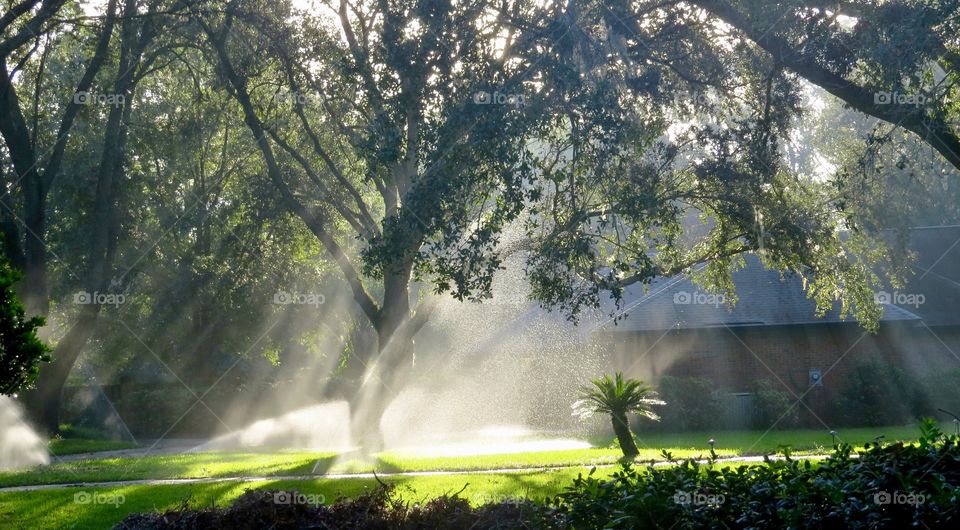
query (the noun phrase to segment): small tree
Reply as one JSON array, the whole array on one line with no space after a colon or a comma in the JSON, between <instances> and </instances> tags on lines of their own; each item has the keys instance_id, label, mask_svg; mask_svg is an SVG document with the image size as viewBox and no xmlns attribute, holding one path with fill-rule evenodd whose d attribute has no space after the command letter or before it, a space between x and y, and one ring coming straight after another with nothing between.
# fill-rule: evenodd
<instances>
[{"instance_id":1,"label":"small tree","mask_svg":"<svg viewBox=\"0 0 960 530\"><path fill-rule=\"evenodd\" d=\"M574 414L581 418L586 418L595 413L610 414L614 431L625 457L632 458L638 455L639 451L635 443L627 419L627 413L634 413L654 421L659 421L659 417L650 407L654 405L665 405L666 403L658 398L657 392L651 387L639 380L624 378L622 372L617 372L613 378L607 375L592 381L592 386L582 388L581 398L573 404Z\"/></svg>"},{"instance_id":2,"label":"small tree","mask_svg":"<svg viewBox=\"0 0 960 530\"><path fill-rule=\"evenodd\" d=\"M36 335L36 330L44 324L44 317L37 316L26 320L24 308L12 286L21 278L21 273L11 267L7 261L0 256L0 395L10 395L21 389L30 387L38 375L40 362L49 362L49 349Z\"/></svg>"}]
</instances>

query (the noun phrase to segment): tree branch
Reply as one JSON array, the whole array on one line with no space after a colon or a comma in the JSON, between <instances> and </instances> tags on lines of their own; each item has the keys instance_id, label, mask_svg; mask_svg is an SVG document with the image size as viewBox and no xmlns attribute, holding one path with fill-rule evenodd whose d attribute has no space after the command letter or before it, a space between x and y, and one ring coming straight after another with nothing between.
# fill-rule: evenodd
<instances>
[{"instance_id":1,"label":"tree branch","mask_svg":"<svg viewBox=\"0 0 960 530\"><path fill-rule=\"evenodd\" d=\"M356 270L347 255L326 228L324 219L313 214L295 197L285 181L262 124L256 114L244 81L235 70L227 53L224 41L227 33L219 35L204 21L198 18L199 23L213 46L225 75L229 83L230 91L240 104L244 113L245 121L252 133L266 163L269 176L279 191L287 208L301 218L322 244L341 270L352 291L354 299L366 316L375 327L379 325L380 317L380 309L367 292Z\"/></svg>"},{"instance_id":2,"label":"tree branch","mask_svg":"<svg viewBox=\"0 0 960 530\"><path fill-rule=\"evenodd\" d=\"M789 42L772 32L755 27L748 19L726 0L691 0L692 4L699 6L739 30L777 61L796 73L847 103L853 108L863 113L902 127L916 134L934 148L953 166L960 169L960 137L943 118L930 118L920 106L878 104L874 93L830 71L796 50Z\"/></svg>"}]
</instances>

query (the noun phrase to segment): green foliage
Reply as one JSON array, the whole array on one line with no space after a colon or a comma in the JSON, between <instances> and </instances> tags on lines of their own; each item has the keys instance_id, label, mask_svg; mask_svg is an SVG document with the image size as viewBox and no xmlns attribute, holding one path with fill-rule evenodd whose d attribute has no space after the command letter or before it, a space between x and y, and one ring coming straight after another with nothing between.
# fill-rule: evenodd
<instances>
[{"instance_id":1,"label":"green foliage","mask_svg":"<svg viewBox=\"0 0 960 530\"><path fill-rule=\"evenodd\" d=\"M843 384L834 408L841 415L840 419L843 424L851 426L873 426L902 424L932 412L926 393L918 382L897 366L877 361L867 361L854 366L843 379Z\"/></svg>"},{"instance_id":2,"label":"green foliage","mask_svg":"<svg viewBox=\"0 0 960 530\"><path fill-rule=\"evenodd\" d=\"M960 414L960 394L957 390L960 386L960 367L952 370L946 370L938 371L924 378L922 382L922 387L929 399L932 407L945 409L956 414Z\"/></svg>"},{"instance_id":3,"label":"green foliage","mask_svg":"<svg viewBox=\"0 0 960 530\"><path fill-rule=\"evenodd\" d=\"M137 436L152 437L170 436L199 437L210 436L223 427L214 414L203 405L196 404L197 396L205 394L201 391L195 394L179 384L153 386L145 385L131 391L114 403L129 430ZM215 395L233 391L225 388L219 392L215 390L204 396L204 401L222 417L224 408L222 396Z\"/></svg>"},{"instance_id":4,"label":"green foliage","mask_svg":"<svg viewBox=\"0 0 960 530\"><path fill-rule=\"evenodd\" d=\"M37 336L35 331L44 324L44 318L39 316L27 319L24 310L13 287L21 279L21 274L10 266L6 259L0 258L0 394L11 395L22 389L29 388L38 376L41 362L50 362L49 349Z\"/></svg>"},{"instance_id":5,"label":"green foliage","mask_svg":"<svg viewBox=\"0 0 960 530\"><path fill-rule=\"evenodd\" d=\"M572 405L575 415L582 418L588 417L595 413L617 415L636 414L654 421L659 421L660 418L651 407L655 405L666 405L663 400L658 399L658 393L640 380L624 378L622 372L617 372L612 379L608 374L592 381L592 387L584 387L581 392L581 398Z\"/></svg>"},{"instance_id":6,"label":"green foliage","mask_svg":"<svg viewBox=\"0 0 960 530\"><path fill-rule=\"evenodd\" d=\"M592 381L592 387L582 388L581 398L572 405L574 414L582 418L587 417L595 413L604 413L610 415L617 442L625 458L630 459L636 457L639 453L630 428L627 413L633 413L658 422L660 417L650 408L654 405L665 405L663 401L658 399L655 391L641 381L633 379L625 379L620 371L612 379L608 374Z\"/></svg>"},{"instance_id":7,"label":"green foliage","mask_svg":"<svg viewBox=\"0 0 960 530\"><path fill-rule=\"evenodd\" d=\"M544 517L542 507L530 500L505 495L491 496L500 499L474 508L461 492L446 493L426 501L405 499L395 484L380 482L377 487L365 490L353 499L340 495L326 503L322 495L307 497L299 491L261 491L248 489L227 508L212 508L190 509L186 504L163 513L139 514L130 515L116 526L115 530L170 530L201 527L222 528L230 530L247 527L270 528L326 528L402 530L413 529L463 529L490 530L510 528L529 528ZM290 502L290 499L318 499L311 502ZM321 507L311 505L312 503L327 504Z\"/></svg>"},{"instance_id":8,"label":"green foliage","mask_svg":"<svg viewBox=\"0 0 960 530\"><path fill-rule=\"evenodd\" d=\"M291 1L214 1L195 11L192 2L132 2L159 30L142 41L148 59L133 74L140 83L124 127L130 137L112 154L100 138L109 108L103 105L69 106L102 20L89 19L77 2L51 2L55 23L38 25L37 43L5 56L17 97L4 97L34 127L18 141L46 154L57 139L60 115L79 109L64 155L69 174L38 179L54 186L38 211L52 214L50 226L37 235L49 250L51 318L71 322L77 307L66 303L95 264L88 249L98 191L94 177L101 156L115 155L119 167L110 259L127 267L110 274L130 305L104 309L92 351L84 353L99 376L109 377L156 355L189 383L209 384L221 375L212 360L218 352L268 352L274 365L289 366L304 360L290 354L300 339L319 350L321 332L341 343L357 313L349 303L322 312L310 307L277 307L270 299L279 291L345 292L363 302L368 323L382 322L382 307L411 293L410 279L462 299L486 299L507 252L524 251L534 299L576 313L633 284L685 273L733 301L731 275L751 251L773 269L803 273L805 289L822 313L836 304L874 330L880 314L872 289L881 283L875 262L904 259L877 231L918 221L956 219L957 186L928 203L924 199L958 176L943 159L924 166L911 165L959 115L956 48L958 1L845 2L828 10L749 0L731 1L731 8L816 66L859 89L930 96L933 103L890 123L926 132L913 139L868 124L844 129L854 140L823 149L840 170L828 184L789 160L797 121L805 116L802 75L735 27L717 23L716 2L450 2L360 1L344 5L344 13L293 13ZM704 428L721 415L713 399L701 394L670 423ZM94 87L106 92L125 46L114 38ZM477 104L480 92L522 97L523 104ZM16 17L4 35L33 34L24 17ZM30 178L10 195L12 210L22 209ZM278 168L271 183L261 146L267 143ZM829 137L817 143L835 142L837 123L820 120ZM4 176L14 139L5 127ZM235 97L240 87L249 91L246 116ZM267 333L269 317L292 317ZM252 135L247 124L260 121L267 131ZM234 69L240 82L229 84L226 67ZM906 269L900 262L887 273L894 278ZM777 409L780 396L769 394L770 408ZM36 374L27 361L24 382ZM927 204L944 215L919 211ZM364 356L358 347L343 359Z\"/></svg>"},{"instance_id":9,"label":"green foliage","mask_svg":"<svg viewBox=\"0 0 960 530\"><path fill-rule=\"evenodd\" d=\"M687 430L701 430L715 428L721 426L724 416L723 401L714 383L710 380L704 378L664 376L659 383L660 392L667 404L663 412L663 426L670 429Z\"/></svg>"},{"instance_id":10,"label":"green foliage","mask_svg":"<svg viewBox=\"0 0 960 530\"><path fill-rule=\"evenodd\" d=\"M957 489L960 485L960 449L957 438L944 436L930 423L924 423L921 441L918 445L873 445L854 457L849 446L840 445L827 460L818 463L788 458L757 465L726 467L688 460L673 466L641 469L626 465L609 480L580 475L569 489L555 499L556 514L561 520L559 527L627 529L666 528L820 528L887 529L915 527L950 528L960 522L960 511L957 504Z\"/></svg>"},{"instance_id":11,"label":"green foliage","mask_svg":"<svg viewBox=\"0 0 960 530\"><path fill-rule=\"evenodd\" d=\"M797 426L799 422L799 404L786 392L781 389L782 387L769 380L756 381L754 386L755 398L753 406L753 423L755 428L764 429L770 428L776 424L776 429L789 429Z\"/></svg>"},{"instance_id":12,"label":"green foliage","mask_svg":"<svg viewBox=\"0 0 960 530\"><path fill-rule=\"evenodd\" d=\"M608 293L618 302L625 288L634 283L647 284L654 278L693 273L694 279L708 290L723 293L733 302L731 275L742 263L743 254L755 252L769 268L805 274L805 288L821 314L839 302L842 315L853 315L866 327L873 330L881 313L871 297L878 280L870 266L878 254L860 252L871 245L846 246L840 237L842 227L830 190L815 178L792 170L786 153L792 126L804 109L800 80L755 48L740 42L732 52L717 40L714 25L703 20L704 13L683 4L670 4L624 3L587 2L558 21L576 27L555 48L563 52L543 57L544 97L552 127L541 141L546 153L540 156L542 200L532 204L528 233L534 244L527 266L536 300L566 308L573 317L584 307L597 307ZM747 12L763 16L772 11L751 4ZM697 82L681 72L696 72ZM873 241L875 233L858 236ZM684 52L673 48L682 40Z\"/></svg>"}]
</instances>

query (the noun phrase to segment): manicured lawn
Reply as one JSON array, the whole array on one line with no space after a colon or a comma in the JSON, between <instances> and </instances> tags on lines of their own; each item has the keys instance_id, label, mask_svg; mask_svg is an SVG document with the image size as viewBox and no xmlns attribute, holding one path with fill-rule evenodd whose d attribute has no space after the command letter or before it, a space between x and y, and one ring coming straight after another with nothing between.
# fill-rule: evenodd
<instances>
[{"instance_id":1,"label":"manicured lawn","mask_svg":"<svg viewBox=\"0 0 960 530\"><path fill-rule=\"evenodd\" d=\"M0 473L0 487L36 484L55 484L147 479L246 477L368 472L445 471L467 471L490 469L601 465L615 463L620 456L619 449L602 447L596 448L507 454L436 457L399 451L389 451L378 455L374 461L362 461L346 456L338 458L332 453L290 452L220 452L123 458L58 463L14 473ZM712 437L716 440L716 452L720 457L769 454L779 452L783 446L789 446L794 454L826 453L831 447L831 438L828 432L813 430L793 430L789 431L728 431L669 434L640 434L637 441L642 451L638 460L662 460L661 450L665 449L678 458L704 457L709 451L708 439ZM920 430L915 426L847 429L838 432L838 440L859 447L883 433L887 442L916 440Z\"/></svg>"},{"instance_id":2,"label":"manicured lawn","mask_svg":"<svg viewBox=\"0 0 960 530\"><path fill-rule=\"evenodd\" d=\"M220 452L123 458L55 463L19 472L0 473L0 487L40 484L57 484L149 479L247 477L324 474L337 473L421 471L465 471L487 469L609 464L615 462L620 455L616 449L583 449L534 453L437 458L406 455L402 453L383 453L373 462L349 459L338 461L333 453L240 453Z\"/></svg>"},{"instance_id":3,"label":"manicured lawn","mask_svg":"<svg viewBox=\"0 0 960 530\"><path fill-rule=\"evenodd\" d=\"M673 452L675 448L706 450L709 446L707 442L710 438L715 439L717 452L728 451L740 456L769 454L779 452L782 446L789 446L794 453L819 452L828 452L832 447L832 438L825 427L821 430L807 429L762 431L754 430L732 431L714 431L675 433L639 433L637 442L639 448L665 448ZM837 441L850 444L855 447L862 447L865 443L874 441L877 436L884 435L883 442L908 441L917 441L920 432L917 425L858 428L837 428ZM946 432L951 433L955 430L951 423L944 423L939 427Z\"/></svg>"},{"instance_id":4,"label":"manicured lawn","mask_svg":"<svg viewBox=\"0 0 960 530\"><path fill-rule=\"evenodd\" d=\"M309 475L318 461L322 462L332 460L333 454L309 453L227 453L213 452L207 453L121 458L54 463L47 466L38 466L25 471L0 473L0 487L40 484L64 484L82 482L103 482L146 479L203 478L247 476L294 475Z\"/></svg>"},{"instance_id":5,"label":"manicured lawn","mask_svg":"<svg viewBox=\"0 0 960 530\"><path fill-rule=\"evenodd\" d=\"M73 454L136 448L137 444L127 441L106 440L104 434L96 429L68 424L60 424L60 435L50 440L48 446L51 453L58 456Z\"/></svg>"},{"instance_id":6,"label":"manicured lawn","mask_svg":"<svg viewBox=\"0 0 960 530\"><path fill-rule=\"evenodd\" d=\"M339 459L332 453L250 453L214 452L179 455L167 455L59 462L18 472L0 473L0 487L40 484L65 484L81 482L107 482L124 480L241 477L267 477L271 476L377 472L384 473L428 471L473 471L478 470L602 465L615 463L622 455L618 449L595 448L525 453L447 457L428 457L399 452L380 453L373 462L346 457ZM709 451L702 449L671 448L675 455L682 458L704 457ZM644 460L662 460L659 449L646 449L639 456ZM734 451L718 450L719 456L735 456Z\"/></svg>"},{"instance_id":7,"label":"manicured lawn","mask_svg":"<svg viewBox=\"0 0 960 530\"><path fill-rule=\"evenodd\" d=\"M24 493L0 493L0 529L108 529L130 513L163 510L178 507L187 500L191 506L227 505L247 489L295 489L305 494L321 494L330 502L338 496L354 496L377 485L374 479L320 479L303 481L269 481L242 483L237 482L182 485L131 486L114 488L62 488ZM411 502L446 494L455 493L466 487L460 495L475 504L521 497L540 499L559 493L579 473L589 471L584 468L518 473L486 474L462 474L450 476L428 476L394 477L383 481L398 484L398 493ZM116 504L81 504L74 501L79 492L101 494L100 499L109 499ZM611 469L597 469L596 474L607 476ZM103 497L105 493L114 497Z\"/></svg>"},{"instance_id":8,"label":"manicured lawn","mask_svg":"<svg viewBox=\"0 0 960 530\"><path fill-rule=\"evenodd\" d=\"M620 450L608 447L510 454L439 457L399 451L382 452L372 461L326 453L304 452L218 452L93 460L54 464L13 473L0 473L0 487L37 484L60 484L147 479L258 477L354 472L465 471L457 475L389 477L406 499L418 500L457 491L469 484L462 495L477 504L512 497L543 497L556 494L587 466L616 463ZM189 499L191 506L226 505L248 488L296 488L306 494L323 494L329 501L340 495L351 496L376 484L374 479L348 478L293 481L230 482L178 485L148 485L82 489L67 487L41 491L0 493L0 528L108 528L129 513L170 509ZM707 439L714 438L719 456L770 454L788 445L795 454L828 452L831 445L830 433L817 430L785 431L724 431L674 434L639 433L640 460L661 460L660 450L665 449L678 458L703 457L709 450ZM838 430L838 440L858 447L883 433L885 442L916 440L920 430L914 426ZM114 494L121 504L84 504L73 501L79 491ZM95 447L114 449L111 442L91 442L83 440L61 440L65 450ZM469 473L474 470L509 468L546 468L561 466L577 467L516 473ZM614 467L597 469L603 477L613 472ZM610 440L595 440L606 445Z\"/></svg>"},{"instance_id":9,"label":"manicured lawn","mask_svg":"<svg viewBox=\"0 0 960 530\"><path fill-rule=\"evenodd\" d=\"M57 438L50 441L48 446L51 453L58 456L83 453L107 451L136 448L137 444L130 442L119 441Z\"/></svg>"},{"instance_id":10,"label":"manicured lawn","mask_svg":"<svg viewBox=\"0 0 960 530\"><path fill-rule=\"evenodd\" d=\"M432 457L395 451L380 453L375 471L391 472L412 471L466 471L488 469L506 469L536 467L583 466L610 464L616 463L622 456L620 449L608 448L577 449L507 454L479 455L448 457ZM678 448L671 448L680 458L695 458L707 455L709 450L705 448ZM638 459L643 460L662 460L661 450L657 448L642 449ZM371 471L371 465L354 462L350 462L345 466L352 471ZM736 456L733 451L726 450L717 452L722 456Z\"/></svg>"}]
</instances>

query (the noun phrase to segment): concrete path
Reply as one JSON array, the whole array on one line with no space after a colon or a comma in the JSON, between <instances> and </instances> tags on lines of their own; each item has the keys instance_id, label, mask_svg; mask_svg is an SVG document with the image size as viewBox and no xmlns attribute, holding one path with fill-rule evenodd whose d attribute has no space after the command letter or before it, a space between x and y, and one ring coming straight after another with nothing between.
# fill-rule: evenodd
<instances>
[{"instance_id":1,"label":"concrete path","mask_svg":"<svg viewBox=\"0 0 960 530\"><path fill-rule=\"evenodd\" d=\"M331 474L262 476L168 479L150 479L98 482L85 482L7 487L0 488L0 493L17 492L26 492L67 488L93 488L118 487L142 485L168 485L236 482L251 482L293 480L316 480L321 479L332 480L356 478L370 479L377 478L431 476L445 476L471 474L497 474L535 472L589 467L606 468L613 467L619 464L602 464L593 466L580 464L561 466L452 471L431 471L380 473L353 473ZM759 463L764 461L764 456L717 458L715 463ZM806 456L791 456L795 460L821 460L827 458L827 455L810 455ZM672 466L672 462L654 462L654 467ZM771 455L765 458L772 460L784 460L782 456ZM646 465L649 461L638 462L638 465ZM708 463L703 458L699 463Z\"/></svg>"}]
</instances>

